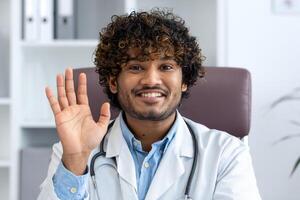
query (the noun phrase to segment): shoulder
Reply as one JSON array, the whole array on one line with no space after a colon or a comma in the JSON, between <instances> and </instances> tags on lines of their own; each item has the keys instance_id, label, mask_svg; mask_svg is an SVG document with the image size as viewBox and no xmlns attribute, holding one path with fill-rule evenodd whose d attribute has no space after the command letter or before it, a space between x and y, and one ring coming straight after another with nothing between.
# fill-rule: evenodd
<instances>
[{"instance_id":1,"label":"shoulder","mask_svg":"<svg viewBox=\"0 0 300 200\"><path fill-rule=\"evenodd\" d=\"M200 150L207 151L211 150L212 151L216 153L222 154L225 152L241 151L246 150L248 149L248 145L243 142L238 138L224 131L209 128L188 118L183 118L186 122L192 129L196 136Z\"/></svg>"},{"instance_id":2,"label":"shoulder","mask_svg":"<svg viewBox=\"0 0 300 200\"><path fill-rule=\"evenodd\" d=\"M209 128L203 125L186 118L184 118L186 122L190 125L194 132L196 136L198 144L199 151L199 155L202 162L214 167L218 172L219 175L224 174L228 170L234 168L245 168L245 166L251 166L251 160L250 151L248 145L246 144L238 138L226 132Z\"/></svg>"}]
</instances>

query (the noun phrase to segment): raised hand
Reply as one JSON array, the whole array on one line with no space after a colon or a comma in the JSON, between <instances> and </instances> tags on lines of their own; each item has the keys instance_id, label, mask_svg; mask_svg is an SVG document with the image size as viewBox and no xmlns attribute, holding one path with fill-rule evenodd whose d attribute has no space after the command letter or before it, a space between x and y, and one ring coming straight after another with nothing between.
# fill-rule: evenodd
<instances>
[{"instance_id":1,"label":"raised hand","mask_svg":"<svg viewBox=\"0 0 300 200\"><path fill-rule=\"evenodd\" d=\"M63 147L63 153L62 160L66 168L78 175L82 174L86 167L90 153L102 140L107 130L110 118L110 109L109 103L104 103L101 107L99 121L95 122L92 117L90 108L88 103L87 88L87 81L86 76L83 72L79 76L77 98L74 89L73 70L69 67L65 72L65 79L63 75L57 75L56 79L57 85L57 89L58 99L53 95L52 90L48 87L45 88L46 95L48 99L55 118L55 121L58 135Z\"/></svg>"}]
</instances>

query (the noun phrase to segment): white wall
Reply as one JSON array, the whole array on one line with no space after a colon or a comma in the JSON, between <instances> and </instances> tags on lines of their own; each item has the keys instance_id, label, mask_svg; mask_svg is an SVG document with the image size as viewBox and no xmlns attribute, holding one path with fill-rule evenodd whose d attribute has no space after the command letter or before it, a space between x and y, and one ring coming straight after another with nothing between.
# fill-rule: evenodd
<instances>
[{"instance_id":1,"label":"white wall","mask_svg":"<svg viewBox=\"0 0 300 200\"><path fill-rule=\"evenodd\" d=\"M204 65L209 66L216 66L216 0L154 0L136 0L136 6L137 10L149 10L156 7L163 8L171 8L176 15L178 15L185 20L187 26L190 30L192 35L196 37L198 41L203 54L206 58Z\"/></svg>"},{"instance_id":2,"label":"white wall","mask_svg":"<svg viewBox=\"0 0 300 200\"><path fill-rule=\"evenodd\" d=\"M225 60L219 64L233 66L241 66L249 69L252 74L253 84L253 94L252 127L250 139L250 143L253 160L262 197L265 200L300 200L300 167L296 172L293 177L288 177L295 162L300 155L299 147L300 139L289 140L276 145L272 145L276 140L286 135L291 134L300 133L300 126L293 125L288 121L294 119L300 121L300 101L292 103L283 104L269 112L268 108L274 100L300 86L300 13L296 15L276 14L272 11L271 6L272 0L265 1L259 0L228 0L226 4L227 18L227 25L226 40L227 46L224 51L227 56Z\"/></svg>"}]
</instances>

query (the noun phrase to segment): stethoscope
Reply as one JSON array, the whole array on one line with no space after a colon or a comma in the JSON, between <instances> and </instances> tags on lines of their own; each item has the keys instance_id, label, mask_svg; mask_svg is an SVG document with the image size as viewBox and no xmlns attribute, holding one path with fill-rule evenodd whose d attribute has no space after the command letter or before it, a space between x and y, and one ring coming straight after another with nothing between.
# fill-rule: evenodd
<instances>
[{"instance_id":1,"label":"stethoscope","mask_svg":"<svg viewBox=\"0 0 300 200\"><path fill-rule=\"evenodd\" d=\"M198 150L198 143L194 132L188 123L184 120L188 128L193 140L194 157L193 160L191 171L189 175L188 181L186 187L184 196L185 196L184 200L192 200L191 195L190 197L191 183L195 172L196 164L197 166ZM96 191L97 197L98 200L100 200L97 188L97 182L96 182L94 166L96 159L100 157L104 157L106 156L106 152L104 152L104 145L105 135L99 147L100 151L93 156L90 163L90 173L94 187ZM108 129L107 133L108 132L109 132L114 123L115 120L114 120L109 124Z\"/></svg>"}]
</instances>

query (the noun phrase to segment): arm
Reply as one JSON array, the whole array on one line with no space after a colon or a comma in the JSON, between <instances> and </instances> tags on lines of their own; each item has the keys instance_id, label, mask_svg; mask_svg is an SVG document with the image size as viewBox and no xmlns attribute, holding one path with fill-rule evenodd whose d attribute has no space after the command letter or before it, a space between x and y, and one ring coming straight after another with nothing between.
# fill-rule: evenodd
<instances>
[{"instance_id":1,"label":"arm","mask_svg":"<svg viewBox=\"0 0 300 200\"><path fill-rule=\"evenodd\" d=\"M88 187L88 173L81 176L77 176L75 175L64 167L61 161L62 152L62 148L61 143L57 143L53 145L53 152L51 158L51 162L50 162L46 179L43 182L40 187L41 191L38 197L38 200L50 200L79 199L88 199L89 195L87 191ZM77 189L75 193L72 193L70 189L73 187Z\"/></svg>"},{"instance_id":2,"label":"arm","mask_svg":"<svg viewBox=\"0 0 300 200\"><path fill-rule=\"evenodd\" d=\"M86 75L82 73L79 77L78 93L76 97L74 89L73 73L72 69L68 68L65 73L65 78L62 74L57 76L57 87L58 99L53 95L51 89L47 87L45 91L55 118L57 132L61 143L61 147L54 146L52 158L49 168L48 176L42 186L47 188L47 191L51 197L55 189L55 185L59 186L64 179L61 172L67 176L73 175L74 180L84 174L91 151L101 142L106 132L110 117L109 103L102 104L98 123L93 120L88 102L86 80ZM61 162L63 162L65 169L61 167L57 168ZM53 179L55 184L53 185Z\"/></svg>"},{"instance_id":3,"label":"arm","mask_svg":"<svg viewBox=\"0 0 300 200\"><path fill-rule=\"evenodd\" d=\"M86 171L83 175L77 176L65 168L62 162L61 162L58 167L53 177L52 178L53 183L55 192L57 196L61 199L70 199L79 200L86 199L88 196L87 188L88 178L88 174Z\"/></svg>"}]
</instances>

